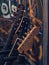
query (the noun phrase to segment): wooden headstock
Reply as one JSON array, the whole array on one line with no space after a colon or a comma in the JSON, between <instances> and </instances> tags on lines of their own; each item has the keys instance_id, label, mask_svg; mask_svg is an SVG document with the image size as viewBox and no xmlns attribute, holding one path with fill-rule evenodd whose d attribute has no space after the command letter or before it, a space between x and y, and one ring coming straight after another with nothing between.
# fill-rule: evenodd
<instances>
[{"instance_id":1,"label":"wooden headstock","mask_svg":"<svg viewBox=\"0 0 49 65\"><path fill-rule=\"evenodd\" d=\"M33 61L37 61L32 57L31 53L32 55L32 48L34 35L37 35L39 31L39 28L35 26L35 27L32 28L30 32L29 30L29 32L25 38L22 42L17 49L19 52L19 53L23 53L27 56ZM30 53L28 53L29 50Z\"/></svg>"}]
</instances>

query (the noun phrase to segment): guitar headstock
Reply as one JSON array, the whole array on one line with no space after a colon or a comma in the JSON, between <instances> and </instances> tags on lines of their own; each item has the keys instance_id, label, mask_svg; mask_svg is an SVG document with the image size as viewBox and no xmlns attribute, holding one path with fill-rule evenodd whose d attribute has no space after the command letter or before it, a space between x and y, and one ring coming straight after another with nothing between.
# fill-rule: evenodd
<instances>
[{"instance_id":1,"label":"guitar headstock","mask_svg":"<svg viewBox=\"0 0 49 65\"><path fill-rule=\"evenodd\" d=\"M27 34L25 38L24 37L24 41L23 39L22 41L17 49L19 52L19 53L23 53L29 57L32 61L35 61L35 58L34 60L30 53L31 53L33 52L31 51L32 47L34 38L34 36L38 35L39 32L39 31L38 27L33 27ZM30 52L29 54L28 52L29 50ZM37 30L38 32L36 32Z\"/></svg>"}]
</instances>

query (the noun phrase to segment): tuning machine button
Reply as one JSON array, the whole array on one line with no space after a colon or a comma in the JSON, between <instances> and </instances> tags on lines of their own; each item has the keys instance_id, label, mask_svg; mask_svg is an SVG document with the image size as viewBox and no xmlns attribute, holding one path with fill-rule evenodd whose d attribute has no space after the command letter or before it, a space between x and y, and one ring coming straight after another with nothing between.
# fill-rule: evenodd
<instances>
[{"instance_id":1,"label":"tuning machine button","mask_svg":"<svg viewBox=\"0 0 49 65\"><path fill-rule=\"evenodd\" d=\"M22 36L23 40L25 37L26 36Z\"/></svg>"},{"instance_id":2,"label":"tuning machine button","mask_svg":"<svg viewBox=\"0 0 49 65\"><path fill-rule=\"evenodd\" d=\"M18 46L22 41L23 40L19 38L17 41Z\"/></svg>"},{"instance_id":3,"label":"tuning machine button","mask_svg":"<svg viewBox=\"0 0 49 65\"><path fill-rule=\"evenodd\" d=\"M25 34L26 35L27 35L26 31Z\"/></svg>"},{"instance_id":4,"label":"tuning machine button","mask_svg":"<svg viewBox=\"0 0 49 65\"><path fill-rule=\"evenodd\" d=\"M24 20L23 23L25 22Z\"/></svg>"}]
</instances>

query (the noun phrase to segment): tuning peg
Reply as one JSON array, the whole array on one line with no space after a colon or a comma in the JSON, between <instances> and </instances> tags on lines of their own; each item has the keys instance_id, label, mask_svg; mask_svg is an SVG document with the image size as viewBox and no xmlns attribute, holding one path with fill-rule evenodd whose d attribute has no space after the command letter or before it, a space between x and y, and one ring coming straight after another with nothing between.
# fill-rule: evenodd
<instances>
[{"instance_id":1,"label":"tuning peg","mask_svg":"<svg viewBox=\"0 0 49 65\"><path fill-rule=\"evenodd\" d=\"M27 35L27 32L25 32L25 35Z\"/></svg>"},{"instance_id":2,"label":"tuning peg","mask_svg":"<svg viewBox=\"0 0 49 65\"><path fill-rule=\"evenodd\" d=\"M25 23L28 24L28 22Z\"/></svg>"},{"instance_id":3,"label":"tuning peg","mask_svg":"<svg viewBox=\"0 0 49 65\"><path fill-rule=\"evenodd\" d=\"M40 35L43 35L41 34L43 33L39 32Z\"/></svg>"},{"instance_id":4,"label":"tuning peg","mask_svg":"<svg viewBox=\"0 0 49 65\"><path fill-rule=\"evenodd\" d=\"M17 42L18 46L22 41L22 39L18 38Z\"/></svg>"},{"instance_id":5,"label":"tuning peg","mask_svg":"<svg viewBox=\"0 0 49 65\"><path fill-rule=\"evenodd\" d=\"M25 22L24 20L23 23Z\"/></svg>"},{"instance_id":6,"label":"tuning peg","mask_svg":"<svg viewBox=\"0 0 49 65\"><path fill-rule=\"evenodd\" d=\"M41 38L42 38L43 34L40 32L39 31L38 37Z\"/></svg>"},{"instance_id":7,"label":"tuning peg","mask_svg":"<svg viewBox=\"0 0 49 65\"><path fill-rule=\"evenodd\" d=\"M22 36L23 40L25 37L26 36Z\"/></svg>"},{"instance_id":8,"label":"tuning peg","mask_svg":"<svg viewBox=\"0 0 49 65\"><path fill-rule=\"evenodd\" d=\"M20 33L21 31L22 30L17 31Z\"/></svg>"},{"instance_id":9,"label":"tuning peg","mask_svg":"<svg viewBox=\"0 0 49 65\"><path fill-rule=\"evenodd\" d=\"M30 29L34 28L33 27L33 25L30 25Z\"/></svg>"},{"instance_id":10,"label":"tuning peg","mask_svg":"<svg viewBox=\"0 0 49 65\"><path fill-rule=\"evenodd\" d=\"M19 22L21 19L22 18L19 18Z\"/></svg>"},{"instance_id":11,"label":"tuning peg","mask_svg":"<svg viewBox=\"0 0 49 65\"><path fill-rule=\"evenodd\" d=\"M31 31L29 30L31 29L27 29L27 32Z\"/></svg>"},{"instance_id":12,"label":"tuning peg","mask_svg":"<svg viewBox=\"0 0 49 65\"><path fill-rule=\"evenodd\" d=\"M21 29L23 27L21 24Z\"/></svg>"}]
</instances>

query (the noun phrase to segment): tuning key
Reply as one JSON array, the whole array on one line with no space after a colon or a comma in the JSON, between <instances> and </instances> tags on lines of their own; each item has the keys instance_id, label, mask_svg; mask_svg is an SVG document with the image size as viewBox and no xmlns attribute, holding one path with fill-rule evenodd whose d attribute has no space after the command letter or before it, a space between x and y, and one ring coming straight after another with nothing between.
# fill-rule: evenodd
<instances>
[{"instance_id":1,"label":"tuning key","mask_svg":"<svg viewBox=\"0 0 49 65\"><path fill-rule=\"evenodd\" d=\"M34 26L30 25L30 29Z\"/></svg>"},{"instance_id":2,"label":"tuning key","mask_svg":"<svg viewBox=\"0 0 49 65\"><path fill-rule=\"evenodd\" d=\"M20 30L19 31L20 33Z\"/></svg>"},{"instance_id":3,"label":"tuning key","mask_svg":"<svg viewBox=\"0 0 49 65\"><path fill-rule=\"evenodd\" d=\"M23 23L25 22L24 20Z\"/></svg>"},{"instance_id":4,"label":"tuning key","mask_svg":"<svg viewBox=\"0 0 49 65\"><path fill-rule=\"evenodd\" d=\"M39 35L42 35L43 34L40 30L39 33Z\"/></svg>"},{"instance_id":5,"label":"tuning key","mask_svg":"<svg viewBox=\"0 0 49 65\"><path fill-rule=\"evenodd\" d=\"M25 37L26 36L22 36L23 40Z\"/></svg>"},{"instance_id":6,"label":"tuning key","mask_svg":"<svg viewBox=\"0 0 49 65\"><path fill-rule=\"evenodd\" d=\"M21 24L21 29L23 27Z\"/></svg>"},{"instance_id":7,"label":"tuning key","mask_svg":"<svg viewBox=\"0 0 49 65\"><path fill-rule=\"evenodd\" d=\"M30 29L27 29L27 31L28 33Z\"/></svg>"},{"instance_id":8,"label":"tuning key","mask_svg":"<svg viewBox=\"0 0 49 65\"><path fill-rule=\"evenodd\" d=\"M16 24L19 25L19 23Z\"/></svg>"},{"instance_id":9,"label":"tuning key","mask_svg":"<svg viewBox=\"0 0 49 65\"><path fill-rule=\"evenodd\" d=\"M19 22L21 20L19 17Z\"/></svg>"},{"instance_id":10,"label":"tuning key","mask_svg":"<svg viewBox=\"0 0 49 65\"><path fill-rule=\"evenodd\" d=\"M25 29L27 28L26 26Z\"/></svg>"},{"instance_id":11,"label":"tuning key","mask_svg":"<svg viewBox=\"0 0 49 65\"><path fill-rule=\"evenodd\" d=\"M26 31L25 34L26 35L27 35Z\"/></svg>"},{"instance_id":12,"label":"tuning key","mask_svg":"<svg viewBox=\"0 0 49 65\"><path fill-rule=\"evenodd\" d=\"M19 38L17 41L18 46L22 41L23 40Z\"/></svg>"},{"instance_id":13,"label":"tuning key","mask_svg":"<svg viewBox=\"0 0 49 65\"><path fill-rule=\"evenodd\" d=\"M28 22L25 23L28 24Z\"/></svg>"}]
</instances>

